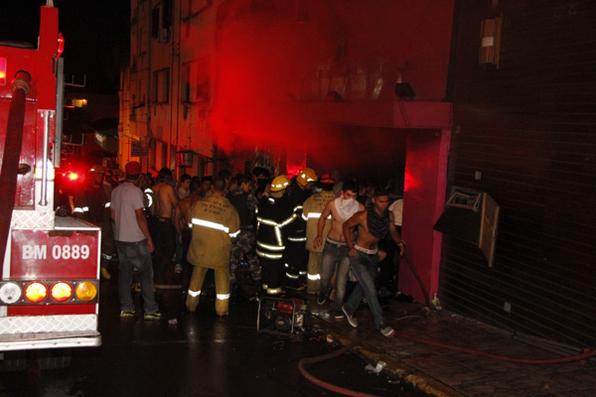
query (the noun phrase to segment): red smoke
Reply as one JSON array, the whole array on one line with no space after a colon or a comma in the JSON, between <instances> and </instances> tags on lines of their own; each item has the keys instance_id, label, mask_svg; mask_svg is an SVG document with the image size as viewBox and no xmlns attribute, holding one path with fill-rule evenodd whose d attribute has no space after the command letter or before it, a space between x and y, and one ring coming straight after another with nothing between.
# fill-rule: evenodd
<instances>
[{"instance_id":1,"label":"red smoke","mask_svg":"<svg viewBox=\"0 0 596 397\"><path fill-rule=\"evenodd\" d=\"M353 173L373 169L379 172L403 163L405 133L396 129L359 127L318 123L304 109L301 103L328 101L390 101L394 100L393 85L400 74L403 79L411 82L419 98L441 100L444 94L446 62L449 49L448 36L451 0L378 0L372 3L337 0L234 0L225 2L218 11L216 54L211 71L215 86L210 122L218 145L228 153L252 150L256 147L285 151L294 159L307 153L308 162L320 170L339 170ZM384 78L383 90L378 97L371 98L374 72ZM355 76L365 76L364 86L356 87ZM333 96L324 95L333 88L339 93ZM338 84L342 77L345 85Z\"/></svg>"}]
</instances>

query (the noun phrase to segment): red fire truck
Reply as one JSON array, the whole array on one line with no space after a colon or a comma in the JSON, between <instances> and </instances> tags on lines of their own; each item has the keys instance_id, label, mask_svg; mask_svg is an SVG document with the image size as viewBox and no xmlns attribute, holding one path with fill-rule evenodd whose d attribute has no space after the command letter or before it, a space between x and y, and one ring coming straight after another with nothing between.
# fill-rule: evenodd
<instances>
[{"instance_id":1,"label":"red fire truck","mask_svg":"<svg viewBox=\"0 0 596 397\"><path fill-rule=\"evenodd\" d=\"M54 199L54 170L60 166L60 147L63 99L63 61L61 57L64 41L58 30L58 11L49 0L46 5L41 7L39 39L36 47L14 42L0 42L0 189L3 197L0 201L0 258L3 258L2 277L0 281L0 351L92 346L97 346L102 342L97 328L99 287L100 229L75 218L55 216Z\"/></svg>"}]
</instances>

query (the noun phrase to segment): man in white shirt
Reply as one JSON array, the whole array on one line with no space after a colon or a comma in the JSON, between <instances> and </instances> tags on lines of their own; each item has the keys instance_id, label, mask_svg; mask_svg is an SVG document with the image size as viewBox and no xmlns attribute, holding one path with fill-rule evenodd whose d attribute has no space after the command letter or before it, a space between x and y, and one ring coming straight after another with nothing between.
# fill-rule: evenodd
<instances>
[{"instance_id":1,"label":"man in white shirt","mask_svg":"<svg viewBox=\"0 0 596 397\"><path fill-rule=\"evenodd\" d=\"M113 190L111 194L111 216L114 222L114 236L119 258L119 293L121 308L121 317L135 317L135 310L131 292L131 286L134 270L138 271L140 280L144 307L144 320L157 320L161 318L154 295L153 272L151 257L154 247L149 231L144 213L144 199L143 192L135 184L138 180L142 169L138 162L128 162L125 168L126 180Z\"/></svg>"}]
</instances>

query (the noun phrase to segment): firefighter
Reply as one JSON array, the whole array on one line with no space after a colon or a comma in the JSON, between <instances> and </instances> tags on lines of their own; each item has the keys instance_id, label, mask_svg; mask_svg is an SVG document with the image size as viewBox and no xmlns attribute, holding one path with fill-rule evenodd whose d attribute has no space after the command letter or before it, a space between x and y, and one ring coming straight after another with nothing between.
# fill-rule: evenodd
<instances>
[{"instance_id":1,"label":"firefighter","mask_svg":"<svg viewBox=\"0 0 596 397\"><path fill-rule=\"evenodd\" d=\"M110 200L111 190L110 185L104 183L105 168L100 165L94 165L87 173L87 184L74 198L73 216L79 217L100 227L102 231L101 248L101 274L104 279L111 279L108 266L114 255L114 245L112 228L110 216Z\"/></svg>"},{"instance_id":2,"label":"firefighter","mask_svg":"<svg viewBox=\"0 0 596 397\"><path fill-rule=\"evenodd\" d=\"M284 260L284 264L286 268L286 276L289 285L301 287L304 283L308 258L308 252L306 249L306 222L303 217L303 204L311 195L313 186L317 179L316 172L310 168L304 168L296 176L288 188L288 197L292 205L294 214L296 215L296 221L289 225L287 229L286 240L287 238Z\"/></svg>"},{"instance_id":3,"label":"firefighter","mask_svg":"<svg viewBox=\"0 0 596 397\"><path fill-rule=\"evenodd\" d=\"M237 237L240 232L240 226L239 215L228 199L224 195L227 182L219 177L214 180L212 193L203 199L196 202L190 212L192 232L192 237L187 258L194 267L191 278L186 300L186 306L189 312L196 311L206 273L210 269L214 269L216 292L215 311L218 316L224 316L228 314L230 293L230 273L229 264L232 238Z\"/></svg>"},{"instance_id":4,"label":"firefighter","mask_svg":"<svg viewBox=\"0 0 596 397\"><path fill-rule=\"evenodd\" d=\"M293 212L291 203L285 195L289 182L285 175L281 175L274 178L269 187L269 197L263 197L260 201L257 210L257 244L256 253L260 260L262 272L262 288L268 295L278 295L282 293L281 285L283 276L283 259L285 247L284 238L285 228L296 220L296 216Z\"/></svg>"},{"instance_id":5,"label":"firefighter","mask_svg":"<svg viewBox=\"0 0 596 397\"><path fill-rule=\"evenodd\" d=\"M330 174L324 174L318 182L321 191L314 194L305 201L303 207L303 218L307 223L307 235L306 247L309 253L307 272L307 294L318 294L320 289L320 269L322 257L323 245L315 247L313 243L317 235L317 225L321 214L329 202L335 199L333 188L336 182ZM322 236L325 240L331 226L330 218L325 224Z\"/></svg>"}]
</instances>

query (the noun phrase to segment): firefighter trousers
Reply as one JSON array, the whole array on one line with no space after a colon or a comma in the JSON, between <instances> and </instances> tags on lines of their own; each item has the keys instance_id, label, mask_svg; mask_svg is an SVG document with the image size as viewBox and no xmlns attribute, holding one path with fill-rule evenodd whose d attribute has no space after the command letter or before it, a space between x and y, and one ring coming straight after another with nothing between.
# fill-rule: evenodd
<instances>
[{"instance_id":1,"label":"firefighter trousers","mask_svg":"<svg viewBox=\"0 0 596 397\"><path fill-rule=\"evenodd\" d=\"M283 277L283 273L284 269L283 264L284 263L282 259L275 259L260 257L259 259L261 264L262 272L262 283L263 289L265 289L267 293L273 295L281 293L281 286Z\"/></svg>"},{"instance_id":2,"label":"firefighter trousers","mask_svg":"<svg viewBox=\"0 0 596 397\"><path fill-rule=\"evenodd\" d=\"M308 257L308 252L305 246L305 242L298 242L288 241L286 244L286 248L284 252L284 258L286 266L286 277L290 285L298 283L303 283L306 273Z\"/></svg>"},{"instance_id":3,"label":"firefighter trousers","mask_svg":"<svg viewBox=\"0 0 596 397\"><path fill-rule=\"evenodd\" d=\"M230 272L227 267L223 268L214 269L214 273L216 292L215 309L217 316L224 316L228 314L229 309L230 287ZM201 289L203 285L205 277L209 268L198 266L194 266L186 299L186 307L189 312L195 312L198 305L201 293Z\"/></svg>"},{"instance_id":4,"label":"firefighter trousers","mask_svg":"<svg viewBox=\"0 0 596 397\"><path fill-rule=\"evenodd\" d=\"M320 271L322 259L322 252L309 251L309 256L307 270L307 294L318 294L320 290L320 282L321 278Z\"/></svg>"}]
</instances>

